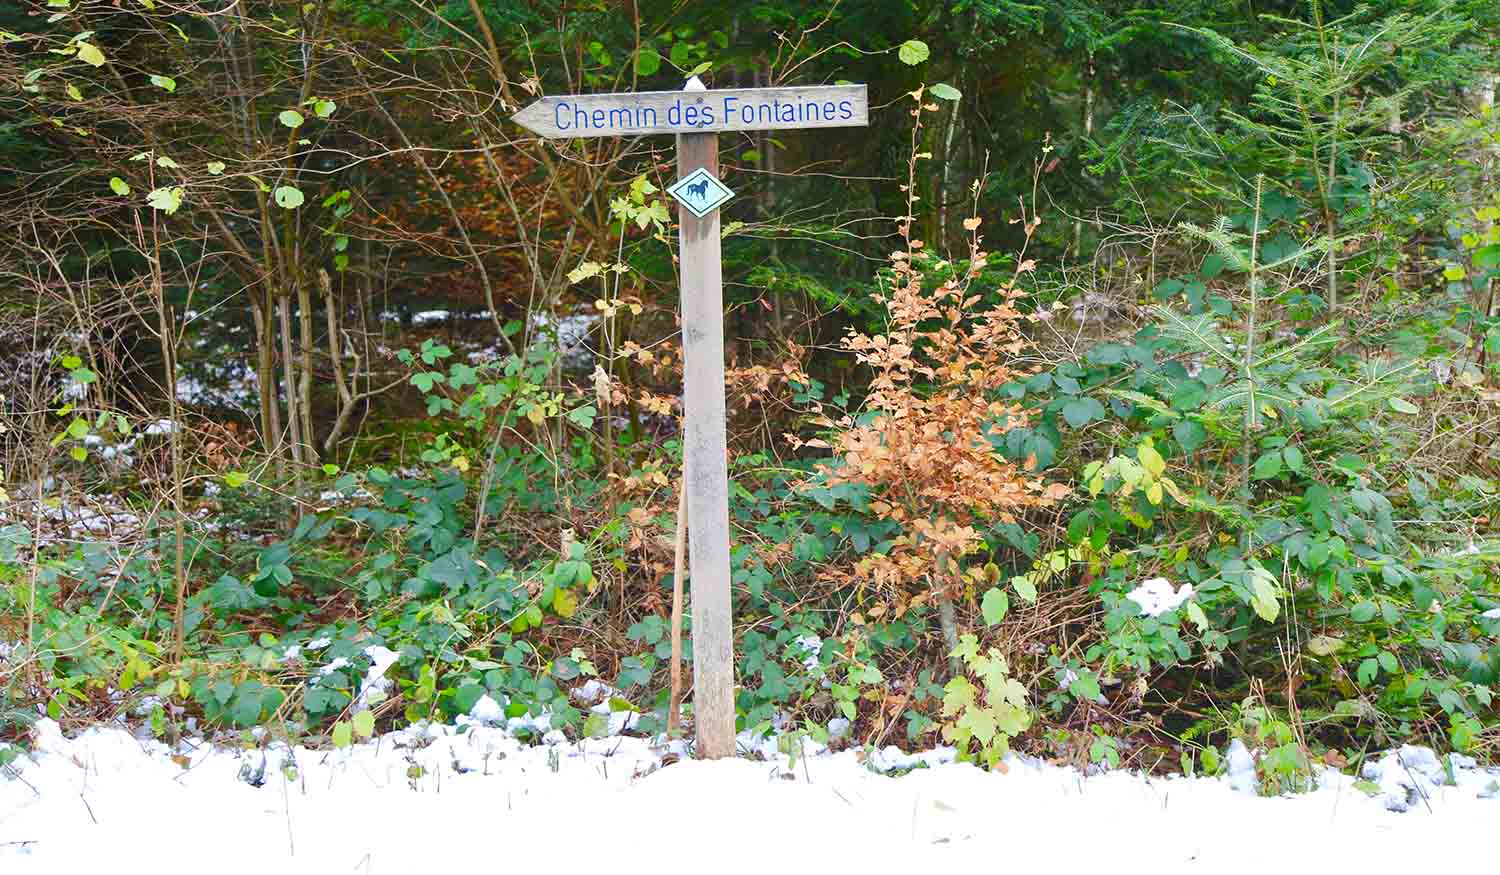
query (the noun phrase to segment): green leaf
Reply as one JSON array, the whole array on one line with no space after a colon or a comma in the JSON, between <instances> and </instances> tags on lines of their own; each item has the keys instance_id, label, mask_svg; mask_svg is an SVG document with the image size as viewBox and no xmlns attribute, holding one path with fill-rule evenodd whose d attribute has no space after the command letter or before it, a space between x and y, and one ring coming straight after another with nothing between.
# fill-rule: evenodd
<instances>
[{"instance_id":1,"label":"green leaf","mask_svg":"<svg viewBox=\"0 0 1500 875\"><path fill-rule=\"evenodd\" d=\"M1358 623L1364 623L1369 622L1376 616L1378 609L1374 602L1364 601L1354 605L1350 612L1351 619Z\"/></svg>"},{"instance_id":2,"label":"green leaf","mask_svg":"<svg viewBox=\"0 0 1500 875\"><path fill-rule=\"evenodd\" d=\"M1078 397L1067 402L1064 406L1062 412L1064 418L1072 428L1079 428L1096 419L1102 419L1106 413L1102 404L1094 398L1088 397Z\"/></svg>"},{"instance_id":3,"label":"green leaf","mask_svg":"<svg viewBox=\"0 0 1500 875\"><path fill-rule=\"evenodd\" d=\"M352 742L352 730L349 723L342 721L338 721L334 726L332 730L332 741L336 749L341 749L349 747Z\"/></svg>"},{"instance_id":4,"label":"green leaf","mask_svg":"<svg viewBox=\"0 0 1500 875\"><path fill-rule=\"evenodd\" d=\"M697 76L709 70L712 66L712 62L708 61L703 61L688 71L688 76Z\"/></svg>"},{"instance_id":5,"label":"green leaf","mask_svg":"<svg viewBox=\"0 0 1500 875\"><path fill-rule=\"evenodd\" d=\"M70 450L70 455L75 461L82 462L86 460L88 456L88 452L86 448L82 446L73 446Z\"/></svg>"},{"instance_id":6,"label":"green leaf","mask_svg":"<svg viewBox=\"0 0 1500 875\"><path fill-rule=\"evenodd\" d=\"M130 194L131 188L124 180L119 177L112 177L109 183L110 187L117 195L126 196Z\"/></svg>"},{"instance_id":7,"label":"green leaf","mask_svg":"<svg viewBox=\"0 0 1500 875\"><path fill-rule=\"evenodd\" d=\"M289 109L281 112L278 116L278 120L282 125L292 129L295 129L301 126L305 120L302 114L294 110Z\"/></svg>"},{"instance_id":8,"label":"green leaf","mask_svg":"<svg viewBox=\"0 0 1500 875\"><path fill-rule=\"evenodd\" d=\"M1187 453L1193 452L1207 440L1207 432L1202 425L1195 421L1189 420L1181 420L1173 425L1173 436Z\"/></svg>"},{"instance_id":9,"label":"green leaf","mask_svg":"<svg viewBox=\"0 0 1500 875\"><path fill-rule=\"evenodd\" d=\"M1274 622L1279 614L1278 588L1276 579L1268 572L1256 566L1250 573L1252 594L1251 607L1265 621Z\"/></svg>"},{"instance_id":10,"label":"green leaf","mask_svg":"<svg viewBox=\"0 0 1500 875\"><path fill-rule=\"evenodd\" d=\"M66 92L70 98L75 101L83 101L83 96L81 92L75 84L69 83L66 87Z\"/></svg>"},{"instance_id":11,"label":"green leaf","mask_svg":"<svg viewBox=\"0 0 1500 875\"><path fill-rule=\"evenodd\" d=\"M1405 399L1398 397L1390 397L1387 402L1388 406L1393 410L1399 413L1408 414L1416 414L1420 412L1420 408Z\"/></svg>"},{"instance_id":12,"label":"green leaf","mask_svg":"<svg viewBox=\"0 0 1500 875\"><path fill-rule=\"evenodd\" d=\"M914 66L926 61L930 55L930 49L925 42L911 38L899 47L898 56L903 63Z\"/></svg>"},{"instance_id":13,"label":"green leaf","mask_svg":"<svg viewBox=\"0 0 1500 875\"><path fill-rule=\"evenodd\" d=\"M211 161L206 166L207 172L211 175L221 175L227 166L222 162L218 161Z\"/></svg>"},{"instance_id":14,"label":"green leaf","mask_svg":"<svg viewBox=\"0 0 1500 875\"><path fill-rule=\"evenodd\" d=\"M1038 594L1035 584L1029 575L1018 575L1011 578L1010 582L1013 589L1026 601L1032 603L1036 601Z\"/></svg>"},{"instance_id":15,"label":"green leaf","mask_svg":"<svg viewBox=\"0 0 1500 875\"><path fill-rule=\"evenodd\" d=\"M662 62L662 56L653 49L643 47L637 54L635 65L637 75L648 77L656 74L660 69Z\"/></svg>"},{"instance_id":16,"label":"green leaf","mask_svg":"<svg viewBox=\"0 0 1500 875\"><path fill-rule=\"evenodd\" d=\"M1447 280L1456 282L1464 279L1466 275L1465 271L1461 266L1455 265L1449 265L1444 270L1444 276Z\"/></svg>"},{"instance_id":17,"label":"green leaf","mask_svg":"<svg viewBox=\"0 0 1500 875\"><path fill-rule=\"evenodd\" d=\"M274 190L274 198L277 205L285 209L294 209L302 205L305 200L303 193L294 186L283 185L278 187Z\"/></svg>"},{"instance_id":18,"label":"green leaf","mask_svg":"<svg viewBox=\"0 0 1500 875\"><path fill-rule=\"evenodd\" d=\"M352 730L359 736L363 738L368 738L372 736L374 732L375 722L373 711L365 710L354 714L352 720Z\"/></svg>"},{"instance_id":19,"label":"green leaf","mask_svg":"<svg viewBox=\"0 0 1500 875\"><path fill-rule=\"evenodd\" d=\"M164 212L169 215L173 214L180 208L183 198L183 189L179 187L162 187L153 190L148 194L147 203L154 209Z\"/></svg>"},{"instance_id":20,"label":"green leaf","mask_svg":"<svg viewBox=\"0 0 1500 875\"><path fill-rule=\"evenodd\" d=\"M1273 451L1264 454L1255 462L1252 471L1252 476L1256 479L1269 479L1278 475L1282 469L1282 459L1279 451Z\"/></svg>"},{"instance_id":21,"label":"green leaf","mask_svg":"<svg viewBox=\"0 0 1500 875\"><path fill-rule=\"evenodd\" d=\"M100 67L106 63L106 59L101 50L92 44L87 42L79 42L77 45L77 58L94 67Z\"/></svg>"},{"instance_id":22,"label":"green leaf","mask_svg":"<svg viewBox=\"0 0 1500 875\"><path fill-rule=\"evenodd\" d=\"M958 101L962 96L960 91L947 83L939 83L932 86L929 90L933 97L944 100L951 101Z\"/></svg>"},{"instance_id":23,"label":"green leaf","mask_svg":"<svg viewBox=\"0 0 1500 875\"><path fill-rule=\"evenodd\" d=\"M244 485L248 480L248 475L242 472L236 471L232 471L225 474L223 478L226 485L232 488L237 488Z\"/></svg>"},{"instance_id":24,"label":"green leaf","mask_svg":"<svg viewBox=\"0 0 1500 875\"><path fill-rule=\"evenodd\" d=\"M1365 658L1359 665L1356 673L1358 682L1362 685L1367 685L1371 683L1378 677L1379 669L1377 661L1373 658Z\"/></svg>"},{"instance_id":25,"label":"green leaf","mask_svg":"<svg viewBox=\"0 0 1500 875\"><path fill-rule=\"evenodd\" d=\"M317 117L321 119L329 118L337 109L337 105L334 101L322 99L317 99L313 105L314 111Z\"/></svg>"},{"instance_id":26,"label":"green leaf","mask_svg":"<svg viewBox=\"0 0 1500 875\"><path fill-rule=\"evenodd\" d=\"M1388 651L1381 651L1378 655L1377 660L1380 667L1390 674L1394 675L1399 673L1399 664L1395 656Z\"/></svg>"},{"instance_id":27,"label":"green leaf","mask_svg":"<svg viewBox=\"0 0 1500 875\"><path fill-rule=\"evenodd\" d=\"M993 626L1001 622L1007 614L1009 605L1008 596L998 586L988 590L982 598L981 606L984 619L988 625Z\"/></svg>"},{"instance_id":28,"label":"green leaf","mask_svg":"<svg viewBox=\"0 0 1500 875\"><path fill-rule=\"evenodd\" d=\"M171 77L153 74L149 78L151 84L164 90L170 93L174 93L177 86L176 80Z\"/></svg>"},{"instance_id":29,"label":"green leaf","mask_svg":"<svg viewBox=\"0 0 1500 875\"><path fill-rule=\"evenodd\" d=\"M1281 453L1288 469L1294 472L1300 473L1303 469L1304 458L1300 449L1294 446L1287 446L1282 449Z\"/></svg>"}]
</instances>

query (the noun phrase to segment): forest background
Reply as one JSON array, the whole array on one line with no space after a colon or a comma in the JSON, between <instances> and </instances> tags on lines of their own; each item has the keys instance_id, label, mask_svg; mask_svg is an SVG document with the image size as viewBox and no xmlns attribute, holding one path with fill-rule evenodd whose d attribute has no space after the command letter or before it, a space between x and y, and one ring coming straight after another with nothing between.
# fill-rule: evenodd
<instances>
[{"instance_id":1,"label":"forest background","mask_svg":"<svg viewBox=\"0 0 1500 875\"><path fill-rule=\"evenodd\" d=\"M1495 534L1500 468L1500 126L1494 113L1500 9L1486 0L1300 3L939 0L692 2L557 0L23 0L0 8L0 397L0 638L6 642L0 734L17 740L40 711L72 725L132 714L167 738L190 730L344 743L378 729L469 713L484 697L579 736L609 732L612 711L645 732L665 728L682 422L670 138L539 141L508 118L541 94L676 89L696 73L712 88L867 82L869 128L723 135L721 176L739 194L723 215L740 726L846 745L949 743L991 765L1012 745L1062 761L1216 772L1232 738L1258 749L1264 787L1295 790L1318 761L1341 765L1407 740L1493 759L1500 750L1500 541ZM593 701L569 695L592 677Z\"/></svg>"}]
</instances>

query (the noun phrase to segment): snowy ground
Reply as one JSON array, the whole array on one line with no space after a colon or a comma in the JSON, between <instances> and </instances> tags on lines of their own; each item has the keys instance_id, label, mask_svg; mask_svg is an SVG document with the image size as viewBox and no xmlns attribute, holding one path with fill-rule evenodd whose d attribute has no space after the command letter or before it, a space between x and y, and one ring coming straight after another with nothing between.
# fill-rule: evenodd
<instances>
[{"instance_id":1,"label":"snowy ground","mask_svg":"<svg viewBox=\"0 0 1500 875\"><path fill-rule=\"evenodd\" d=\"M1500 858L1493 831L1500 822L1499 774L1461 768L1448 786L1437 758L1411 747L1375 766L1370 774L1388 795L1366 796L1349 777L1328 772L1318 792L1267 800L1236 790L1228 779L1158 779L1120 772L1095 776L1013 760L1007 775L944 762L893 779L873 769L894 762L849 751L805 757L661 764L659 752L643 739L612 738L530 747L497 728L436 726L399 732L342 751L214 749L202 743L172 751L120 729L94 729L73 740L44 720L35 732L34 752L0 780L0 873L222 873L639 872L875 872L946 871L1257 872L1494 871ZM1415 801L1403 814L1386 808L1404 801Z\"/></svg>"}]
</instances>

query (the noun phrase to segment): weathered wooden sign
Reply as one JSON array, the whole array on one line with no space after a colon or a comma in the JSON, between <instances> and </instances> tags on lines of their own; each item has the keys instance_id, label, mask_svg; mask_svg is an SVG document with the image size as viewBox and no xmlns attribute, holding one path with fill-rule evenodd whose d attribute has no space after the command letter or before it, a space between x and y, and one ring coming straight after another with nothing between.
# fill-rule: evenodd
<instances>
[{"instance_id":1,"label":"weathered wooden sign","mask_svg":"<svg viewBox=\"0 0 1500 875\"><path fill-rule=\"evenodd\" d=\"M546 138L605 137L628 135L701 133L748 130L867 126L869 117L865 85L808 86L804 87L547 96L517 112L513 121Z\"/></svg>"},{"instance_id":2,"label":"weathered wooden sign","mask_svg":"<svg viewBox=\"0 0 1500 875\"><path fill-rule=\"evenodd\" d=\"M735 194L718 177L718 131L865 126L869 122L865 85L709 90L694 76L682 91L550 97L524 108L513 120L543 137L556 139L676 133L679 180L668 191L680 205L680 289L685 383L684 476L689 538L693 656L693 715L697 756L713 759L735 755L734 675L729 532L721 235L718 209Z\"/></svg>"}]
</instances>

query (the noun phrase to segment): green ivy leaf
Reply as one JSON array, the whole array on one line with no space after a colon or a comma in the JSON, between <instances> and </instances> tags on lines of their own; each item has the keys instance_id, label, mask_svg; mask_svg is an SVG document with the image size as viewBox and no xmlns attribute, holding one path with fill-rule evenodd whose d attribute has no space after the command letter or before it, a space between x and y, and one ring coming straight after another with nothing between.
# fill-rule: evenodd
<instances>
[{"instance_id":1,"label":"green ivy leaf","mask_svg":"<svg viewBox=\"0 0 1500 875\"><path fill-rule=\"evenodd\" d=\"M927 60L930 55L930 49L925 42L914 39L910 39L901 45L898 50L898 57L903 63L913 66L920 64Z\"/></svg>"},{"instance_id":2,"label":"green ivy leaf","mask_svg":"<svg viewBox=\"0 0 1500 875\"><path fill-rule=\"evenodd\" d=\"M305 119L302 114L294 110L289 109L281 112L278 116L278 120L282 125L292 129L296 129L304 123Z\"/></svg>"}]
</instances>

